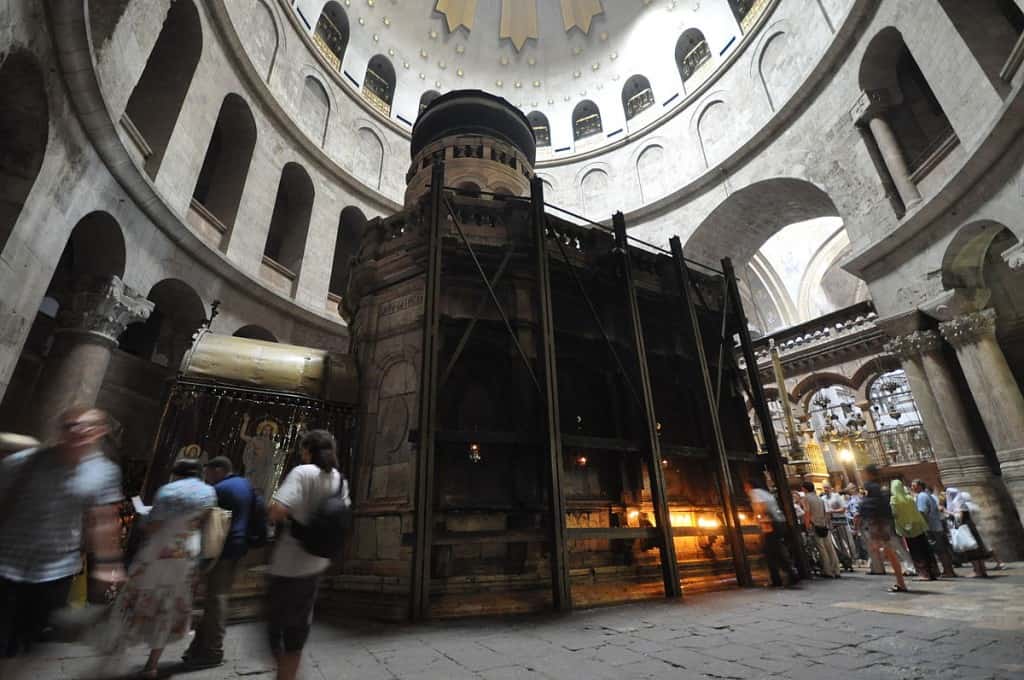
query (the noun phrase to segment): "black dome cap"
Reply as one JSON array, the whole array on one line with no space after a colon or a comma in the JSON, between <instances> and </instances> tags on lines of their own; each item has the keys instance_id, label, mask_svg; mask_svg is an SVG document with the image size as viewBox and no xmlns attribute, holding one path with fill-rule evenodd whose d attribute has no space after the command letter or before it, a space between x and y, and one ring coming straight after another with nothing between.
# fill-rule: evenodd
<instances>
[{"instance_id":1,"label":"black dome cap","mask_svg":"<svg viewBox=\"0 0 1024 680\"><path fill-rule=\"evenodd\" d=\"M504 99L480 90L465 89L449 92L434 99L419 115L413 128L411 146L411 155L414 159L424 147L441 138L457 134L478 134L495 137L518 148L533 166L536 159L536 142L531 125L523 113Z\"/></svg>"}]
</instances>

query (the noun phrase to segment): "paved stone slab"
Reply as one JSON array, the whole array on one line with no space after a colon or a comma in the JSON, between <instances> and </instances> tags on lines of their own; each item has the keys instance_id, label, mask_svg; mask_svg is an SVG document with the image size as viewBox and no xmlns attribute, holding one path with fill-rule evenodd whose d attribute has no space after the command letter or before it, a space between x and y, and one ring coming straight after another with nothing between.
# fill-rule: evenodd
<instances>
[{"instance_id":1,"label":"paved stone slab","mask_svg":"<svg viewBox=\"0 0 1024 680\"><path fill-rule=\"evenodd\" d=\"M794 591L737 590L686 597L683 602L654 601L569 614L436 622L420 625L394 625L361 621L318 622L311 635L300 675L303 680L625 680L729 678L748 680L817 680L839 676L844 680L1019 680L1024 677L1024 564L1015 564L996 579L912 583L913 595L888 594L888 580L856 574L838 581L813 581ZM17 668L0 668L2 680L54 680L128 677L142 666L146 653L140 649L118 658L102 659L84 645L46 644ZM266 650L262 624L233 625L226 640L227 663L217 668L180 675L187 680L260 680L273 677L273 662ZM172 674L187 639L166 649L164 670Z\"/></svg>"}]
</instances>

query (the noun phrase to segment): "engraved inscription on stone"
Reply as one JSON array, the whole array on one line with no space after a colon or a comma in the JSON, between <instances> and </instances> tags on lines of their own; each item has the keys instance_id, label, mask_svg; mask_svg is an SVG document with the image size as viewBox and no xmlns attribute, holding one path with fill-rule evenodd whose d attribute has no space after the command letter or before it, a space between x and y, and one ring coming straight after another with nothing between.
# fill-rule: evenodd
<instances>
[{"instance_id":1,"label":"engraved inscription on stone","mask_svg":"<svg viewBox=\"0 0 1024 680\"><path fill-rule=\"evenodd\" d=\"M414 293L382 304L380 308L380 316L381 318L395 314L409 309L422 307L423 303L423 293Z\"/></svg>"}]
</instances>

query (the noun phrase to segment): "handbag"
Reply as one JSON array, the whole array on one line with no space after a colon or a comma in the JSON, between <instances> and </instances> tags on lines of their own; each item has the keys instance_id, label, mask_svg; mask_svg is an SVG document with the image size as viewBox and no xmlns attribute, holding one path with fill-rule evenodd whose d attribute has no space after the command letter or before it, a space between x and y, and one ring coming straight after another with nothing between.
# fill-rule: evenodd
<instances>
[{"instance_id":1,"label":"handbag","mask_svg":"<svg viewBox=\"0 0 1024 680\"><path fill-rule=\"evenodd\" d=\"M963 524L953 532L951 544L954 552L961 553L965 553L977 550L979 546L967 524Z\"/></svg>"},{"instance_id":2,"label":"handbag","mask_svg":"<svg viewBox=\"0 0 1024 680\"><path fill-rule=\"evenodd\" d=\"M816 536L820 538L826 538L829 534L829 530L827 527L823 527L815 525L814 529Z\"/></svg>"},{"instance_id":3,"label":"handbag","mask_svg":"<svg viewBox=\"0 0 1024 680\"><path fill-rule=\"evenodd\" d=\"M230 529L232 512L215 506L209 512L202 526L201 535L201 546L200 557L204 559L217 560L220 556Z\"/></svg>"}]
</instances>

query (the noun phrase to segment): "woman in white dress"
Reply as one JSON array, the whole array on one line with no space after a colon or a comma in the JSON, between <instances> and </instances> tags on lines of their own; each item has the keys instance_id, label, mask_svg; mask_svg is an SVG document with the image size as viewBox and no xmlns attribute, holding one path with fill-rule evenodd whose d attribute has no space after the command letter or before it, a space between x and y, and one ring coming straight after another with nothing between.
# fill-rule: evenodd
<instances>
[{"instance_id":1,"label":"woman in white dress","mask_svg":"<svg viewBox=\"0 0 1024 680\"><path fill-rule=\"evenodd\" d=\"M207 513L217 502L215 490L200 479L201 467L197 460L180 459L173 466L171 481L156 491L152 508L145 521L146 540L129 569L127 581L111 607L109 625L102 627L100 646L108 653L116 653L134 645L147 644L151 651L142 673L143 678L155 678L161 653L168 643L181 639L190 629L193 589L201 546L200 527Z\"/></svg>"}]
</instances>

